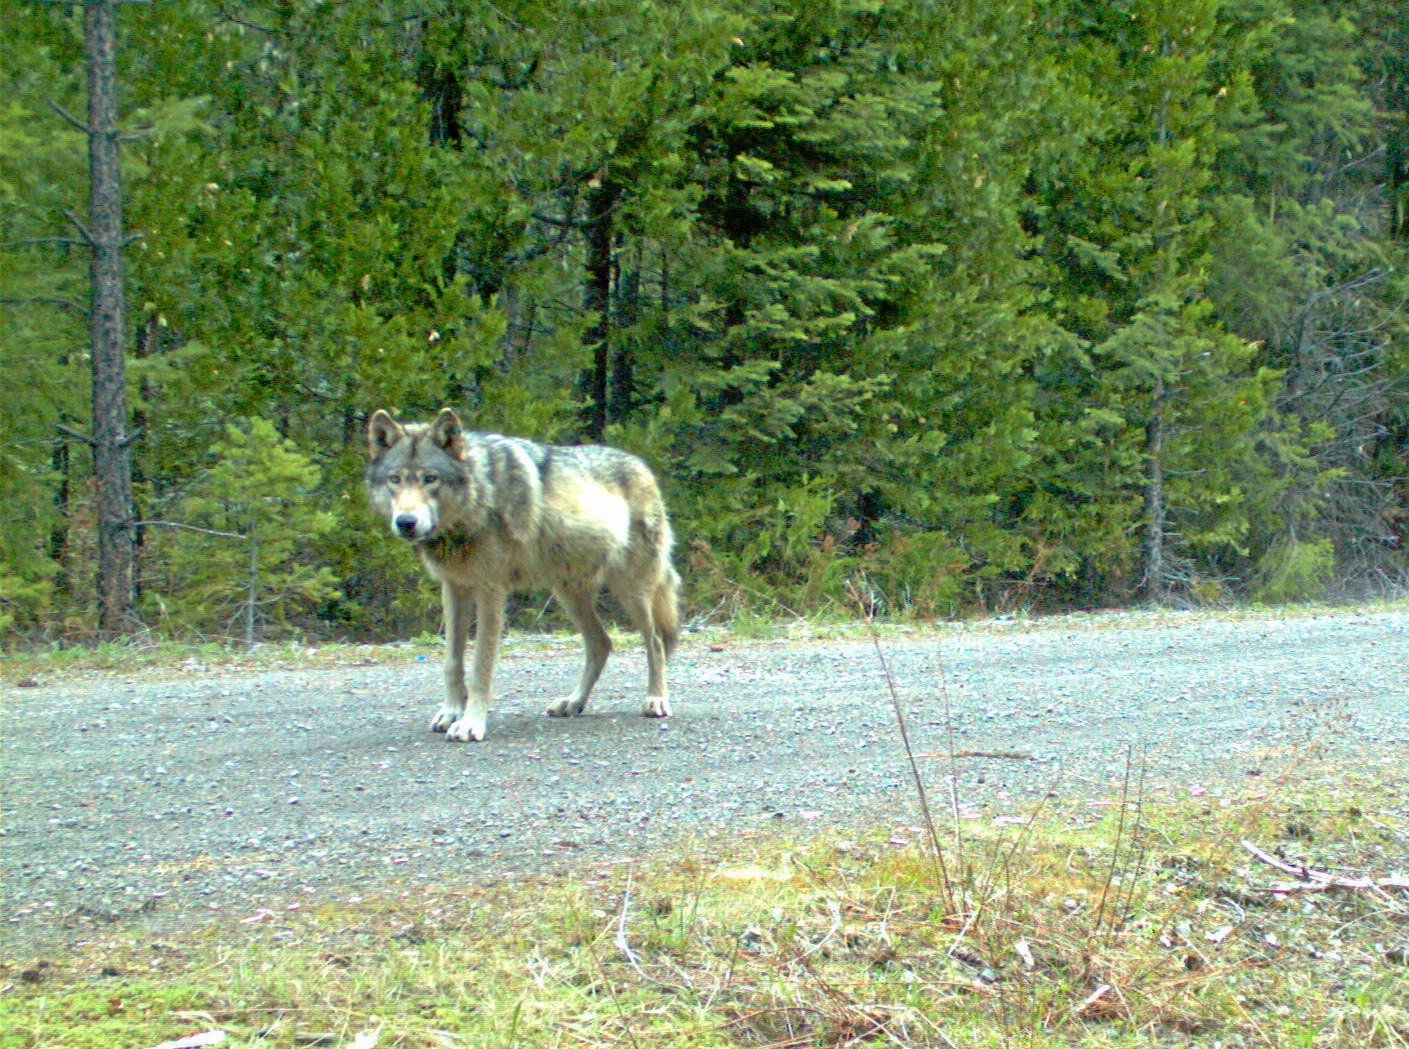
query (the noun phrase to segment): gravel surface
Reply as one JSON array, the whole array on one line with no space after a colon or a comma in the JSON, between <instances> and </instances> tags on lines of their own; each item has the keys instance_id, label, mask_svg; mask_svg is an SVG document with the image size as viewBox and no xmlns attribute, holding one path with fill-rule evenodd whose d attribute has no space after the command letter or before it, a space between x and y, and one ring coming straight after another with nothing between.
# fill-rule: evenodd
<instances>
[{"instance_id":1,"label":"gravel surface","mask_svg":"<svg viewBox=\"0 0 1409 1049\"><path fill-rule=\"evenodd\" d=\"M567 692L578 671L576 643L513 639L503 653L487 742L451 745L425 728L439 698L439 662L423 656L296 669L232 670L191 666L151 672L51 674L26 688L7 680L3 693L2 932L9 957L92 937L111 924L169 930L210 921L272 920L283 909L362 893L482 884L532 874L590 874L703 837L723 839L769 827L797 834L869 824L914 826L915 795L878 654L870 641L754 641L703 633L687 636L671 667L675 717L655 721L636 716L645 663L638 647L617 652L582 718L545 718L546 699ZM1333 741L1348 760L1399 777L1409 768L1409 612L1373 610L1272 619L1184 615L1079 617L949 628L926 634L889 634L883 644L921 771L940 804L948 804L951 771L964 814L984 819L1020 810L1041 795L1101 797L1119 789L1133 745L1150 801L1269 770L1310 735Z\"/></svg>"}]
</instances>

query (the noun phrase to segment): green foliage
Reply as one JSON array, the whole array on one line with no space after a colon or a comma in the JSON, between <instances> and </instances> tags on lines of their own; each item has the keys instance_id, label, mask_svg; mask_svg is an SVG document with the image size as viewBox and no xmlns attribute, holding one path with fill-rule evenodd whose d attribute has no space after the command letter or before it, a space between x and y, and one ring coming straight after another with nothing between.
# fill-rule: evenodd
<instances>
[{"instance_id":1,"label":"green foliage","mask_svg":"<svg viewBox=\"0 0 1409 1049\"><path fill-rule=\"evenodd\" d=\"M7 57L0 72L0 219L0 370L8 392L0 401L0 636L14 629L40 630L54 609L56 590L64 591L62 518L84 475L83 457L66 444L56 428L60 423L80 429L86 412L87 388L82 378L84 259L61 208L70 205L83 180L84 139L53 112L49 103L73 109L79 77L67 14L33 7L19 9L0 26L0 48Z\"/></svg>"},{"instance_id":2,"label":"green foliage","mask_svg":"<svg viewBox=\"0 0 1409 1049\"><path fill-rule=\"evenodd\" d=\"M338 526L337 516L319 507L317 496L321 470L264 420L253 419L244 427L227 425L224 436L210 448L215 461L177 502L179 520L162 559L171 573L153 598L162 615L204 630L228 630L241 623L246 642L254 641L263 622L285 622L290 611L319 605L339 596L331 569L314 561L319 544Z\"/></svg>"},{"instance_id":3,"label":"green foliage","mask_svg":"<svg viewBox=\"0 0 1409 1049\"><path fill-rule=\"evenodd\" d=\"M1304 542L1289 538L1280 540L1269 548L1258 561L1253 577L1250 592L1255 600L1268 603L1286 603L1316 600L1324 596L1326 587L1335 572L1335 553L1333 544L1329 539Z\"/></svg>"},{"instance_id":4,"label":"green foliage","mask_svg":"<svg viewBox=\"0 0 1409 1049\"><path fill-rule=\"evenodd\" d=\"M1409 69L1403 23L1383 0L1141 0L924 4L916 0L450 3L432 15L406 4L178 0L119 12L126 201L130 383L140 520L167 517L245 536L231 489L197 448L222 447L274 491L305 500L302 546L274 553L266 628L404 634L433 628L435 595L409 556L372 528L357 493L366 415L382 405L416 417L450 403L479 428L565 441L599 436L645 455L661 472L697 603L807 612L851 607L863 578L875 610L903 616L1262 589L1297 544L1332 543L1337 579L1405 583L1409 329L1404 317ZM0 629L34 635L80 629L90 614L92 484L85 447L60 435L87 427L86 250L74 221L85 208L84 136L61 115L82 113L81 27L70 8L23 3L1 29L7 56L0 130L0 362L12 390L0 411ZM149 526L141 553L147 612L175 629L225 630L249 595L245 543ZM276 447L316 467L317 481L292 480L275 469ZM264 420L289 447L245 425L235 446L227 420Z\"/></svg>"}]
</instances>

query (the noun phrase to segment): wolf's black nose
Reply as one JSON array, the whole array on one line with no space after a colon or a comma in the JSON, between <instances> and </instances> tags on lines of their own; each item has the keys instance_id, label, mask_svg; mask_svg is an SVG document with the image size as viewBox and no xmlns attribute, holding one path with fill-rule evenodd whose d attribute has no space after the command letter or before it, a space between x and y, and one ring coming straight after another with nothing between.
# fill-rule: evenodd
<instances>
[{"instance_id":1,"label":"wolf's black nose","mask_svg":"<svg viewBox=\"0 0 1409 1049\"><path fill-rule=\"evenodd\" d=\"M418 521L414 515L406 514L401 514L395 518L394 523L396 530L403 536L410 537L414 535Z\"/></svg>"}]
</instances>

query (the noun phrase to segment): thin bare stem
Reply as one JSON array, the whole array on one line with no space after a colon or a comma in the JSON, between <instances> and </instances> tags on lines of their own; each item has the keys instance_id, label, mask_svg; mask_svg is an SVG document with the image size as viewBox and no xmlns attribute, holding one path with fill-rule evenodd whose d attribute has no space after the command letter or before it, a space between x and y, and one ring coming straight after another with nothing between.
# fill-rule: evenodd
<instances>
[{"instance_id":1,"label":"thin bare stem","mask_svg":"<svg viewBox=\"0 0 1409 1049\"><path fill-rule=\"evenodd\" d=\"M942 846L930 807L926 787L911 742L903 707L876 628L872 614L864 601L859 600L859 594L849 586L867 624L869 634L885 679L902 745L915 788L923 822L932 847L933 860L945 903L952 914L958 911Z\"/></svg>"}]
</instances>

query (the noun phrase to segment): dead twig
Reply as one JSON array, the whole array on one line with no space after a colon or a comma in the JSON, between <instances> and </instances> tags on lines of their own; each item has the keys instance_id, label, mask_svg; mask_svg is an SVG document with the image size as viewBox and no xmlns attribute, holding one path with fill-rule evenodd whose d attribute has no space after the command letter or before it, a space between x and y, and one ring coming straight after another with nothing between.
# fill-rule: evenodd
<instances>
[{"instance_id":1,"label":"dead twig","mask_svg":"<svg viewBox=\"0 0 1409 1049\"><path fill-rule=\"evenodd\" d=\"M1377 878L1371 877L1344 877L1285 861L1269 853L1247 839L1240 841L1244 848L1262 862L1299 879L1298 881L1278 883L1258 891L1282 894L1310 891L1323 891L1334 889L1373 891L1383 894L1385 889L1400 889L1409 890L1409 876L1396 873Z\"/></svg>"},{"instance_id":2,"label":"dead twig","mask_svg":"<svg viewBox=\"0 0 1409 1049\"><path fill-rule=\"evenodd\" d=\"M623 892L620 911L614 941L616 946L637 973L645 979L646 975L628 942L626 932L627 913L630 900L633 877L633 871L628 869L626 886Z\"/></svg>"}]
</instances>

